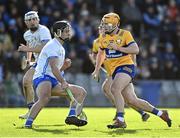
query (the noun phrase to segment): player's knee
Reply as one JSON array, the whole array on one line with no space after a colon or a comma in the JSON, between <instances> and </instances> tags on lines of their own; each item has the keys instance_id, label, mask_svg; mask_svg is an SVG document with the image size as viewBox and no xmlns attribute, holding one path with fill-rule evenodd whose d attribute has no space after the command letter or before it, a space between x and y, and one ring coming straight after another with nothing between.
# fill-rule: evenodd
<instances>
[{"instance_id":1,"label":"player's knee","mask_svg":"<svg viewBox=\"0 0 180 138\"><path fill-rule=\"evenodd\" d=\"M103 91L105 95L106 94L108 93L108 86L107 85L103 85L102 88Z\"/></svg>"},{"instance_id":2,"label":"player's knee","mask_svg":"<svg viewBox=\"0 0 180 138\"><path fill-rule=\"evenodd\" d=\"M112 84L111 88L111 92L114 96L117 92L121 92L121 89L116 87L117 86L113 86Z\"/></svg>"},{"instance_id":3,"label":"player's knee","mask_svg":"<svg viewBox=\"0 0 180 138\"><path fill-rule=\"evenodd\" d=\"M41 106L45 106L49 101L49 97L45 97L40 99L39 100L40 105L41 103Z\"/></svg>"},{"instance_id":4,"label":"player's knee","mask_svg":"<svg viewBox=\"0 0 180 138\"><path fill-rule=\"evenodd\" d=\"M113 95L117 92L116 88L112 87L111 88L111 92Z\"/></svg>"},{"instance_id":5,"label":"player's knee","mask_svg":"<svg viewBox=\"0 0 180 138\"><path fill-rule=\"evenodd\" d=\"M87 91L83 88L81 86L81 94L84 99L87 95Z\"/></svg>"},{"instance_id":6,"label":"player's knee","mask_svg":"<svg viewBox=\"0 0 180 138\"><path fill-rule=\"evenodd\" d=\"M111 87L111 92L113 95L117 93L118 92L120 92L121 93L123 89L123 87L118 87L120 86L116 84L112 84Z\"/></svg>"}]
</instances>

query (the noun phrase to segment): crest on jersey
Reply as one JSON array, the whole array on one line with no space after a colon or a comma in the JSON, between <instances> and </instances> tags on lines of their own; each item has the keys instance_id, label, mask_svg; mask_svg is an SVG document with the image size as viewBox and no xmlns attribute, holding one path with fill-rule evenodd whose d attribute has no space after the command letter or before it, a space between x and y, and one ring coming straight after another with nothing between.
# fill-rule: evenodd
<instances>
[{"instance_id":1,"label":"crest on jersey","mask_svg":"<svg viewBox=\"0 0 180 138\"><path fill-rule=\"evenodd\" d=\"M116 44L120 44L121 42L121 40L119 39L115 41L118 43Z\"/></svg>"}]
</instances>

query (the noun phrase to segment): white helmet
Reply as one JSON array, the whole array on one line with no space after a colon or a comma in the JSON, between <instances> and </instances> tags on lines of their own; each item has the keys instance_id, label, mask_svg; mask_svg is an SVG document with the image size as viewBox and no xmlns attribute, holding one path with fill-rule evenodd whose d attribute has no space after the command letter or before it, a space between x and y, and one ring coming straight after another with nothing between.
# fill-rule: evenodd
<instances>
[{"instance_id":1,"label":"white helmet","mask_svg":"<svg viewBox=\"0 0 180 138\"><path fill-rule=\"evenodd\" d=\"M34 11L31 11L27 12L24 16L24 20L27 21L30 19L35 18L37 18L39 20L38 12Z\"/></svg>"}]
</instances>

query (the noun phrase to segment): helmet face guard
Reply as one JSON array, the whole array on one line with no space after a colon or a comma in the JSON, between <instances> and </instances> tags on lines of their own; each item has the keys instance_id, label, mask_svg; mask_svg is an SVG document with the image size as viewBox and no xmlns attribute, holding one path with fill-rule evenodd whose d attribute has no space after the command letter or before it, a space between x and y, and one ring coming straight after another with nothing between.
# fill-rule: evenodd
<instances>
[{"instance_id":1,"label":"helmet face guard","mask_svg":"<svg viewBox=\"0 0 180 138\"><path fill-rule=\"evenodd\" d=\"M100 27L101 25L104 30L106 34L110 34L111 33L117 28L118 28L118 27L120 23L120 18L118 14L112 13L107 13L109 14L105 14L102 19Z\"/></svg>"},{"instance_id":2,"label":"helmet face guard","mask_svg":"<svg viewBox=\"0 0 180 138\"><path fill-rule=\"evenodd\" d=\"M109 34L113 32L118 26L113 26L113 24L109 23L101 23L102 29L103 29L105 33Z\"/></svg>"}]
</instances>

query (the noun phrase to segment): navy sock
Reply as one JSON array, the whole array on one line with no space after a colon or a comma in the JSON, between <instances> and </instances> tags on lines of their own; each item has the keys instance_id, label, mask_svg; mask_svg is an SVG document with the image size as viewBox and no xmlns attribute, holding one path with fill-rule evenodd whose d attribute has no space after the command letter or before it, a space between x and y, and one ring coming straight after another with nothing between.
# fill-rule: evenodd
<instances>
[{"instance_id":1,"label":"navy sock","mask_svg":"<svg viewBox=\"0 0 180 138\"><path fill-rule=\"evenodd\" d=\"M32 124L34 120L35 119L29 118L26 120L25 126L28 127L32 127Z\"/></svg>"},{"instance_id":2,"label":"navy sock","mask_svg":"<svg viewBox=\"0 0 180 138\"><path fill-rule=\"evenodd\" d=\"M30 102L32 103L28 103L27 105L30 110L32 106L33 106L34 102Z\"/></svg>"},{"instance_id":3,"label":"navy sock","mask_svg":"<svg viewBox=\"0 0 180 138\"><path fill-rule=\"evenodd\" d=\"M124 113L122 112L118 112L117 115L117 119L122 122L124 122Z\"/></svg>"},{"instance_id":4,"label":"navy sock","mask_svg":"<svg viewBox=\"0 0 180 138\"><path fill-rule=\"evenodd\" d=\"M143 110L137 110L137 112L143 116L145 113Z\"/></svg>"},{"instance_id":5,"label":"navy sock","mask_svg":"<svg viewBox=\"0 0 180 138\"><path fill-rule=\"evenodd\" d=\"M71 108L69 112L68 116L76 116L76 109L75 108Z\"/></svg>"},{"instance_id":6,"label":"navy sock","mask_svg":"<svg viewBox=\"0 0 180 138\"><path fill-rule=\"evenodd\" d=\"M155 108L153 108L152 113L156 115L158 114L159 110Z\"/></svg>"},{"instance_id":7,"label":"navy sock","mask_svg":"<svg viewBox=\"0 0 180 138\"><path fill-rule=\"evenodd\" d=\"M117 117L121 117L124 118L124 113L122 112L118 112L117 115Z\"/></svg>"}]
</instances>

